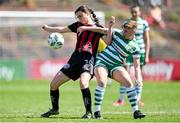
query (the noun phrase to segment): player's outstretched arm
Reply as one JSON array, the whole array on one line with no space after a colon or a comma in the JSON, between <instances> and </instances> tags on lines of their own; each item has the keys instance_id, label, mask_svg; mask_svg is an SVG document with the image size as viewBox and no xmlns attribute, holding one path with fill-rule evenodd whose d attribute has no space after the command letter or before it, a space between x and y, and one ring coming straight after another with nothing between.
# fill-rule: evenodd
<instances>
[{"instance_id":1,"label":"player's outstretched arm","mask_svg":"<svg viewBox=\"0 0 180 123\"><path fill-rule=\"evenodd\" d=\"M82 32L86 30L88 31L97 32L104 34L107 34L107 30L109 29L101 27L97 27L93 26L95 27L91 26L82 26L78 28L77 31L81 33Z\"/></svg>"},{"instance_id":2,"label":"player's outstretched arm","mask_svg":"<svg viewBox=\"0 0 180 123\"><path fill-rule=\"evenodd\" d=\"M71 31L67 26L63 27L54 27L46 25L44 25L43 24L42 29L49 32L59 32L60 33L71 32Z\"/></svg>"}]
</instances>

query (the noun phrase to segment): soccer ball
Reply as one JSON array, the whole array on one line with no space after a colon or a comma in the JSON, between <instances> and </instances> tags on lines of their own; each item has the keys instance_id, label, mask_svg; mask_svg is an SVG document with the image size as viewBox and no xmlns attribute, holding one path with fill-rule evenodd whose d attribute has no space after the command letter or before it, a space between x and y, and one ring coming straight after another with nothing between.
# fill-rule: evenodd
<instances>
[{"instance_id":1,"label":"soccer ball","mask_svg":"<svg viewBox=\"0 0 180 123\"><path fill-rule=\"evenodd\" d=\"M59 33L56 32L49 34L48 38L48 42L49 46L53 48L53 49L57 49L62 47L64 43L64 37Z\"/></svg>"}]
</instances>

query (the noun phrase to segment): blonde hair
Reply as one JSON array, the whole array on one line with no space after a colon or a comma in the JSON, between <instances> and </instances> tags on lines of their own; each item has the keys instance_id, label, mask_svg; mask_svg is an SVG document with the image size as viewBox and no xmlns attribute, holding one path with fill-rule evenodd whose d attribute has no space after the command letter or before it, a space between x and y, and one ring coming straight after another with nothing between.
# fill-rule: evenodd
<instances>
[{"instance_id":1,"label":"blonde hair","mask_svg":"<svg viewBox=\"0 0 180 123\"><path fill-rule=\"evenodd\" d=\"M125 21L125 23L123 25L124 28L125 26L130 28L133 29L137 28L137 22L133 20L129 20Z\"/></svg>"}]
</instances>

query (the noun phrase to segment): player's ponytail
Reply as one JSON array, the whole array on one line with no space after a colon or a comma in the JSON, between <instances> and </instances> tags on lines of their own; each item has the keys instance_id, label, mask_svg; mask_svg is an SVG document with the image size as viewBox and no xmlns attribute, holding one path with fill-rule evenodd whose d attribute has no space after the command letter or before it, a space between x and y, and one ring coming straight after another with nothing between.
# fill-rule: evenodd
<instances>
[{"instance_id":1,"label":"player's ponytail","mask_svg":"<svg viewBox=\"0 0 180 123\"><path fill-rule=\"evenodd\" d=\"M95 23L97 24L95 25L101 25L99 23L99 19L97 17L95 13L92 9L88 8L88 9L91 14L93 18Z\"/></svg>"}]
</instances>

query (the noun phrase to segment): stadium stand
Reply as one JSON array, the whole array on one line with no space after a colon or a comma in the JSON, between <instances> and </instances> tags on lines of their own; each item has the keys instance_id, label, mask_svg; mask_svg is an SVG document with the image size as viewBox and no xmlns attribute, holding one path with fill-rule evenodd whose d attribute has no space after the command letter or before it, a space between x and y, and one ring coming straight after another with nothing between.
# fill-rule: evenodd
<instances>
[{"instance_id":1,"label":"stadium stand","mask_svg":"<svg viewBox=\"0 0 180 123\"><path fill-rule=\"evenodd\" d=\"M66 57L72 52L74 48L72 48L75 43L75 39L72 35L68 34L64 35L66 41L64 47L60 50L54 50L48 47L46 40L48 33L41 31L41 25L48 22L52 21L52 17L44 21L40 18L36 19L36 21L32 19L25 20L21 20L24 24L28 25L28 23L32 21L35 25L23 26L17 26L15 27L11 26L16 19L17 18L10 18L6 17L4 18L0 18L1 23L0 28L1 28L0 37L0 59L13 58L25 58L30 59L39 58L44 59ZM152 26L151 30L152 34L151 35L152 43L151 41L152 52L151 56L157 58L175 58L180 57L180 51L179 46L180 48L179 37L178 33L180 30L177 28L179 24L180 23L168 22L167 29L162 30ZM59 0L36 0L38 1L30 0L26 0L16 1L4 0L6 1L1 0L0 5L1 15L3 14L2 11L12 10L15 11L21 10L22 11L32 11L45 10L52 11L63 10L61 11L68 10L73 10L79 3L84 1L75 2L71 0L65 0L61 1L62 4L59 3ZM113 12L118 18L124 17L118 10L120 6L123 12L128 10L128 6L116 1L114 2L111 0L107 2L101 1L92 0L91 2L88 2L88 4L99 11L103 11L106 12L106 19L113 13L108 13L110 6L114 8ZM3 25L7 21L9 26ZM177 5L175 0L172 6ZM119 27L119 22L117 22L116 26ZM57 24L61 20L56 20ZM177 7L172 7L170 8L177 9ZM116 13L114 11L115 11L120 13Z\"/></svg>"}]
</instances>

